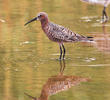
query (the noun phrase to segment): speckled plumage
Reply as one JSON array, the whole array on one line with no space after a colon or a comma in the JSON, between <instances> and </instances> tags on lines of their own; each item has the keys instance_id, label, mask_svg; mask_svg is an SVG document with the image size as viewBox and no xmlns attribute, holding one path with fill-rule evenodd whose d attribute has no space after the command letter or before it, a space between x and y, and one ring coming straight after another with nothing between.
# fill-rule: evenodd
<instances>
[{"instance_id":1,"label":"speckled plumage","mask_svg":"<svg viewBox=\"0 0 110 100\"><path fill-rule=\"evenodd\" d=\"M83 36L73 32L70 30L60 25L55 24L49 21L48 16L45 12L41 12L39 13L38 13L37 17L36 17L29 21L24 25L26 25L31 22L36 20L40 20L42 28L45 33L49 39L55 42L58 42L60 47L60 59L59 57L60 61L62 57L62 53L65 53L63 54L63 58L64 60L66 50L65 49L64 44L63 46L63 42L72 42L85 41L83 42L87 41L91 41L88 39L88 37ZM63 47L63 52L62 50Z\"/></svg>"},{"instance_id":2,"label":"speckled plumage","mask_svg":"<svg viewBox=\"0 0 110 100\"><path fill-rule=\"evenodd\" d=\"M42 28L50 40L52 40L52 41L61 43L66 42L73 42L84 41L88 41L88 38L84 36L77 34L66 28L60 25L55 24L51 22L47 23L47 25L43 27Z\"/></svg>"}]
</instances>

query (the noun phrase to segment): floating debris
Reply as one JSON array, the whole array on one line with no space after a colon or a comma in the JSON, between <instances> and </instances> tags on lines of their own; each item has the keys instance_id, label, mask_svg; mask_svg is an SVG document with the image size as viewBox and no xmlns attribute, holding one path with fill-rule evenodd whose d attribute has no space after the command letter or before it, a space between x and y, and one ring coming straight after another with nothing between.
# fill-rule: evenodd
<instances>
[{"instance_id":1,"label":"floating debris","mask_svg":"<svg viewBox=\"0 0 110 100\"><path fill-rule=\"evenodd\" d=\"M20 45L27 44L33 44L35 42L26 41L21 43L20 44Z\"/></svg>"},{"instance_id":2,"label":"floating debris","mask_svg":"<svg viewBox=\"0 0 110 100\"><path fill-rule=\"evenodd\" d=\"M93 20L88 19L86 20L85 21L85 22L89 22Z\"/></svg>"},{"instance_id":3,"label":"floating debris","mask_svg":"<svg viewBox=\"0 0 110 100\"><path fill-rule=\"evenodd\" d=\"M84 61L88 62L95 61L97 59L95 58L86 58Z\"/></svg>"},{"instance_id":4,"label":"floating debris","mask_svg":"<svg viewBox=\"0 0 110 100\"><path fill-rule=\"evenodd\" d=\"M7 22L5 20L1 19L0 18L0 22L3 22L1 23Z\"/></svg>"}]
</instances>

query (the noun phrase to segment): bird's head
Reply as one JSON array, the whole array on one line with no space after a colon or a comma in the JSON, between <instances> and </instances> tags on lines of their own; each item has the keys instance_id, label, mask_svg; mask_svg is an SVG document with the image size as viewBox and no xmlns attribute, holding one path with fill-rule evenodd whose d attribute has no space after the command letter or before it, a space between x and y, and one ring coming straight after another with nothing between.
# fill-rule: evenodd
<instances>
[{"instance_id":1,"label":"bird's head","mask_svg":"<svg viewBox=\"0 0 110 100\"><path fill-rule=\"evenodd\" d=\"M42 22L40 23L44 22L48 22L48 16L45 12L41 12L36 15L38 16L32 19L26 23L24 24L26 25L34 21L39 20Z\"/></svg>"}]
</instances>

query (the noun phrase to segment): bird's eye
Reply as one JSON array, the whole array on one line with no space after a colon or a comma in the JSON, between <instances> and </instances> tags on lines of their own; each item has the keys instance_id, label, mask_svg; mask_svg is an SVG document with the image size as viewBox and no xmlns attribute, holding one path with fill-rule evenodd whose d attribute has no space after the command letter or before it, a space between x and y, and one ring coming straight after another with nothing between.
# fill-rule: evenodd
<instances>
[{"instance_id":1,"label":"bird's eye","mask_svg":"<svg viewBox=\"0 0 110 100\"><path fill-rule=\"evenodd\" d=\"M42 17L42 15L37 16L40 17Z\"/></svg>"}]
</instances>

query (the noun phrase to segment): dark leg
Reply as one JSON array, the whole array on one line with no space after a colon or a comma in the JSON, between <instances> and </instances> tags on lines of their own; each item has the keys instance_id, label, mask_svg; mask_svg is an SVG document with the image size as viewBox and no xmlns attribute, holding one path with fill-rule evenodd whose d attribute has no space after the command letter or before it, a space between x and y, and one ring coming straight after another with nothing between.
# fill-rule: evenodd
<instances>
[{"instance_id":1,"label":"dark leg","mask_svg":"<svg viewBox=\"0 0 110 100\"><path fill-rule=\"evenodd\" d=\"M62 48L60 43L60 55L59 60L61 60L62 56Z\"/></svg>"},{"instance_id":2,"label":"dark leg","mask_svg":"<svg viewBox=\"0 0 110 100\"><path fill-rule=\"evenodd\" d=\"M66 50L63 44L62 43L63 51L63 59L64 59L66 51Z\"/></svg>"},{"instance_id":3,"label":"dark leg","mask_svg":"<svg viewBox=\"0 0 110 100\"><path fill-rule=\"evenodd\" d=\"M108 17L106 11L106 7L104 7L102 16L102 20L104 20L104 16L105 16L107 21Z\"/></svg>"},{"instance_id":4,"label":"dark leg","mask_svg":"<svg viewBox=\"0 0 110 100\"><path fill-rule=\"evenodd\" d=\"M106 11L106 7L104 7L104 14L106 18L107 20L108 18Z\"/></svg>"},{"instance_id":5,"label":"dark leg","mask_svg":"<svg viewBox=\"0 0 110 100\"><path fill-rule=\"evenodd\" d=\"M104 20L104 19L105 7L104 8L102 12L102 20Z\"/></svg>"}]
</instances>

